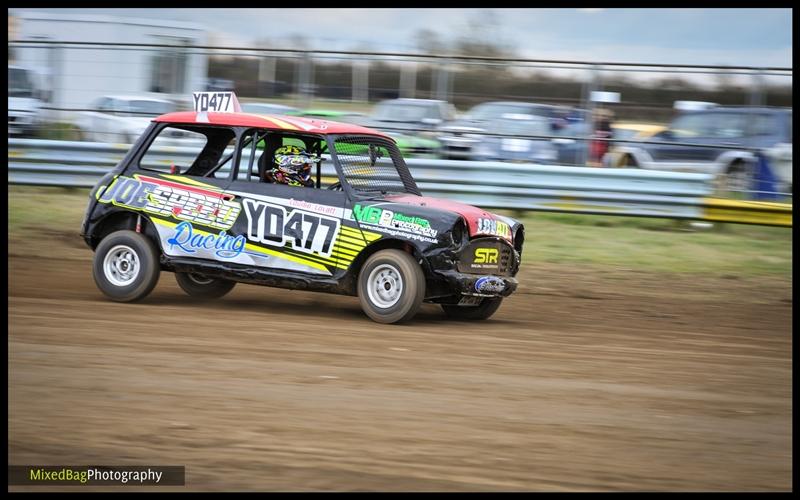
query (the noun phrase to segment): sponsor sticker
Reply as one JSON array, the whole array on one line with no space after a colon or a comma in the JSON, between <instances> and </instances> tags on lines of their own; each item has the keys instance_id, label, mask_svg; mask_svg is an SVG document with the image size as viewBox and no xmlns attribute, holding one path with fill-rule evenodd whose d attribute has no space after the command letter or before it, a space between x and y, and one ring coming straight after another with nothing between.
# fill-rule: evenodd
<instances>
[{"instance_id":1,"label":"sponsor sticker","mask_svg":"<svg viewBox=\"0 0 800 500\"><path fill-rule=\"evenodd\" d=\"M361 223L388 228L411 233L429 238L436 238L438 231L432 228L428 220L420 217L410 216L397 212L372 206L368 206L357 204L353 207L352 215L354 219Z\"/></svg>"},{"instance_id":2,"label":"sponsor sticker","mask_svg":"<svg viewBox=\"0 0 800 500\"><path fill-rule=\"evenodd\" d=\"M502 279L492 276L486 276L478 279L475 283L475 290L479 293L498 293L502 292L505 288L505 284Z\"/></svg>"},{"instance_id":3,"label":"sponsor sticker","mask_svg":"<svg viewBox=\"0 0 800 500\"><path fill-rule=\"evenodd\" d=\"M495 248L484 248L480 247L475 249L474 258L473 262L476 264L498 264L499 250Z\"/></svg>"},{"instance_id":4,"label":"sponsor sticker","mask_svg":"<svg viewBox=\"0 0 800 500\"><path fill-rule=\"evenodd\" d=\"M511 239L511 227L506 223L498 220L486 218L479 218L477 222L478 229L478 233L484 234L488 234L508 239Z\"/></svg>"},{"instance_id":5,"label":"sponsor sticker","mask_svg":"<svg viewBox=\"0 0 800 500\"><path fill-rule=\"evenodd\" d=\"M151 214L169 217L212 228L226 230L232 227L241 210L240 203L233 201L234 195L195 186L191 186L147 176L139 176L135 178L120 176L105 190L98 200L99 202L146 212Z\"/></svg>"}]
</instances>

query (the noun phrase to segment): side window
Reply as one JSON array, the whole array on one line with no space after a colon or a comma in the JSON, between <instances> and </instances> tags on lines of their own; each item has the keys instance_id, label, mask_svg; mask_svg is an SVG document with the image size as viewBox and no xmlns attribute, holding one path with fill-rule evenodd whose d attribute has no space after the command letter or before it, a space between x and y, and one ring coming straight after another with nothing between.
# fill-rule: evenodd
<instances>
[{"instance_id":1,"label":"side window","mask_svg":"<svg viewBox=\"0 0 800 500\"><path fill-rule=\"evenodd\" d=\"M712 121L714 117L710 114L698 113L681 116L675 119L670 126L670 131L678 138L683 139L708 136L713 126Z\"/></svg>"},{"instance_id":2,"label":"side window","mask_svg":"<svg viewBox=\"0 0 800 500\"><path fill-rule=\"evenodd\" d=\"M138 163L141 169L159 172L203 177L224 178L229 175L235 148L235 133L229 128L183 126L165 126L150 144Z\"/></svg>"},{"instance_id":3,"label":"side window","mask_svg":"<svg viewBox=\"0 0 800 500\"><path fill-rule=\"evenodd\" d=\"M108 98L104 97L99 99L95 102L94 107L95 110L106 111L110 109L110 103L112 101Z\"/></svg>"},{"instance_id":4,"label":"side window","mask_svg":"<svg viewBox=\"0 0 800 500\"><path fill-rule=\"evenodd\" d=\"M321 188L324 189L328 186L338 182L334 169L327 155L326 143L324 139L314 136L290 136L267 130L250 130L242 136L241 155L236 180L255 183L268 182L269 176L263 175L274 168L275 153L281 146L294 146L314 157L319 158L319 162L311 167L310 178L316 183L317 168L322 168L321 174Z\"/></svg>"},{"instance_id":5,"label":"side window","mask_svg":"<svg viewBox=\"0 0 800 500\"><path fill-rule=\"evenodd\" d=\"M748 135L759 136L779 135L779 127L776 115L760 113L751 116L749 126Z\"/></svg>"},{"instance_id":6,"label":"side window","mask_svg":"<svg viewBox=\"0 0 800 500\"><path fill-rule=\"evenodd\" d=\"M733 138L739 138L744 137L747 126L747 116L742 113L717 113L715 125L710 131L709 136L722 139Z\"/></svg>"}]
</instances>

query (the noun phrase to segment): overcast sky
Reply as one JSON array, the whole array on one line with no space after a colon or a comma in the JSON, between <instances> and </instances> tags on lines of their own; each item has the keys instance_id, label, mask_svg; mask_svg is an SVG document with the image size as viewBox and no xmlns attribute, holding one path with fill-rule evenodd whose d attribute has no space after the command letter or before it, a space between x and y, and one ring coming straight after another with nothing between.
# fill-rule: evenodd
<instances>
[{"instance_id":1,"label":"overcast sky","mask_svg":"<svg viewBox=\"0 0 800 500\"><path fill-rule=\"evenodd\" d=\"M660 63L792 67L792 9L582 9L490 9L500 27L493 35L512 46L520 56L527 58ZM74 8L67 9L43 8L39 9L9 9L10 13L28 11L97 14L190 22L204 26L216 42L231 46L248 46L258 38L285 39L294 34L302 34L312 43L310 48L344 50L370 48L374 50L412 52L418 48L414 35L419 29L430 29L447 41L465 33L470 19L487 14L487 9L213 9Z\"/></svg>"}]
</instances>

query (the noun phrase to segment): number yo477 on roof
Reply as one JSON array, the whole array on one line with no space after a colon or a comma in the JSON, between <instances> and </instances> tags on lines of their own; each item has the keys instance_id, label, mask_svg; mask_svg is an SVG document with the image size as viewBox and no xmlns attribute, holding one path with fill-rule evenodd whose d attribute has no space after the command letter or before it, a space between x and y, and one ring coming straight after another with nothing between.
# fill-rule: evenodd
<instances>
[{"instance_id":1,"label":"number yo477 on roof","mask_svg":"<svg viewBox=\"0 0 800 500\"><path fill-rule=\"evenodd\" d=\"M172 272L183 291L199 299L219 298L229 292L237 282L358 296L365 314L379 323L410 321L423 302L439 303L449 317L461 319L486 319L497 310L503 299L515 291L524 235L520 222L461 203L422 196L393 139L377 131L351 124L276 115L240 113L236 96L230 92L195 93L195 111L166 114L155 118L120 164L92 189L81 235L94 253L93 275L98 288L113 301L128 302L144 298L154 289L162 271ZM182 137L180 148L170 146L173 137Z\"/></svg>"}]
</instances>

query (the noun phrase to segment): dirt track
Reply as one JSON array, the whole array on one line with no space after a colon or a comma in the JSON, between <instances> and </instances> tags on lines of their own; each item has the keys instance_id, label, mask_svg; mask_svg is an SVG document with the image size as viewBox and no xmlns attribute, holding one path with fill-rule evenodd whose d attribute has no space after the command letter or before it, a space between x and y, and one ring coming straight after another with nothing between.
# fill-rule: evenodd
<instances>
[{"instance_id":1,"label":"dirt track","mask_svg":"<svg viewBox=\"0 0 800 500\"><path fill-rule=\"evenodd\" d=\"M426 306L412 325L379 327L360 312L357 299L240 285L224 299L201 305L181 292L170 273L163 273L156 291L141 304L115 304L102 297L91 277L90 251L74 240L49 242L39 258L29 258L26 242L9 242L9 464L141 464L186 465L188 490L529 490L791 490L791 279L659 276L627 270L608 272L561 266L524 265L520 291L506 302L492 320L480 323L450 323L436 306Z\"/></svg>"}]
</instances>

